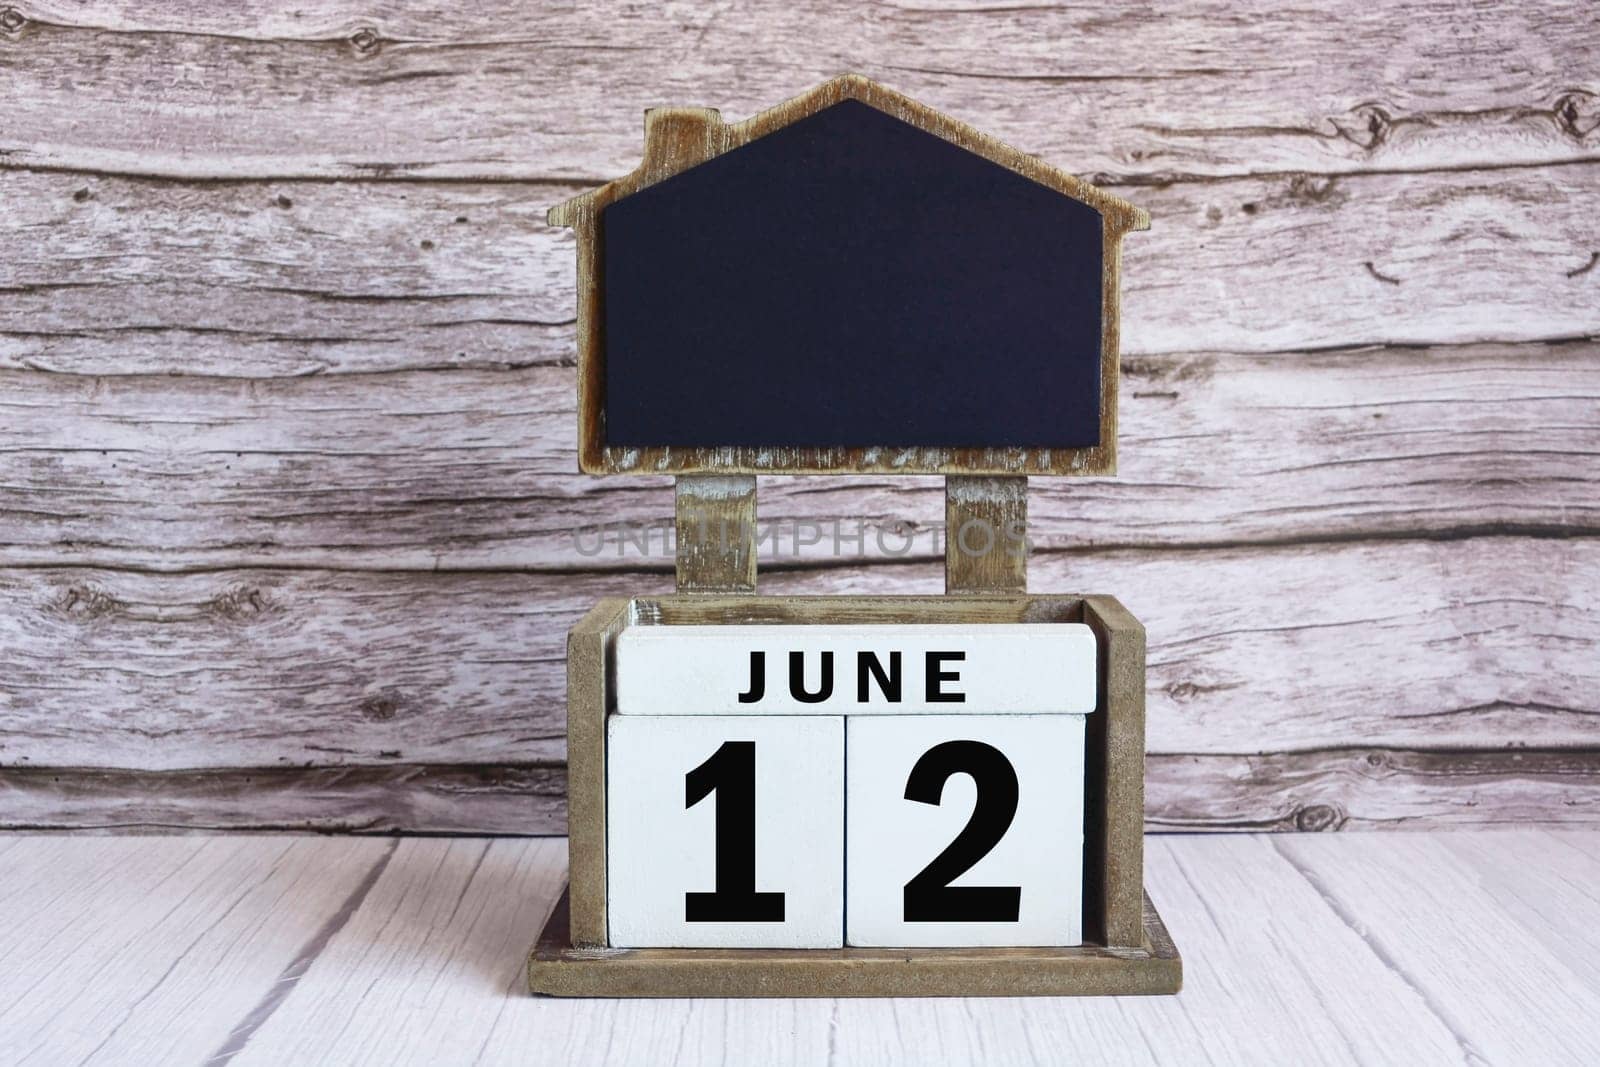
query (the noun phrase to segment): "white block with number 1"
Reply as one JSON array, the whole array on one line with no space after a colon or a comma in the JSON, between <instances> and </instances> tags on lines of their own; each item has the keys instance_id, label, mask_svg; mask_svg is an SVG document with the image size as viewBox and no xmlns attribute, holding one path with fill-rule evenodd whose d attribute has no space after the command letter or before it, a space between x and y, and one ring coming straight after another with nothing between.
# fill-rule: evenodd
<instances>
[{"instance_id":1,"label":"white block with number 1","mask_svg":"<svg viewBox=\"0 0 1600 1067\"><path fill-rule=\"evenodd\" d=\"M1096 707L1097 647L1093 630L1079 622L1034 624L666 625L629 627L618 636L615 649L617 713L658 715L985 713L1088 713Z\"/></svg>"},{"instance_id":2,"label":"white block with number 1","mask_svg":"<svg viewBox=\"0 0 1600 1067\"><path fill-rule=\"evenodd\" d=\"M844 872L844 721L837 716L611 716L607 725L607 898L610 944L614 947L840 947L843 942Z\"/></svg>"},{"instance_id":3,"label":"white block with number 1","mask_svg":"<svg viewBox=\"0 0 1600 1067\"><path fill-rule=\"evenodd\" d=\"M1084 753L1085 721L1082 715L961 715L957 716L854 716L847 720L847 943L859 947L1064 946L1082 943Z\"/></svg>"}]
</instances>

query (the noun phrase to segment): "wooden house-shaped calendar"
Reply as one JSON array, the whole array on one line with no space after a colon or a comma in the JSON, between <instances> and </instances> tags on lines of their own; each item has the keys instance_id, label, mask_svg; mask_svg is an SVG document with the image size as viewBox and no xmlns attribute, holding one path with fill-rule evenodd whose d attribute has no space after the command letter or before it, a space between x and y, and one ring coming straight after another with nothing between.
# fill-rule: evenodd
<instances>
[{"instance_id":1,"label":"wooden house-shaped calendar","mask_svg":"<svg viewBox=\"0 0 1600 1067\"><path fill-rule=\"evenodd\" d=\"M677 593L601 601L571 632L568 645L569 889L529 962L534 992L574 996L1044 995L1177 992L1181 961L1142 888L1144 629L1113 597L1026 593L1027 477L1115 473L1121 237L1148 224L1140 209L862 77L845 76L739 124L706 109L662 108L647 112L644 160L634 172L552 209L550 219L577 232L579 464L586 473L676 475ZM756 474L932 474L946 476L945 596L756 596Z\"/></svg>"}]
</instances>

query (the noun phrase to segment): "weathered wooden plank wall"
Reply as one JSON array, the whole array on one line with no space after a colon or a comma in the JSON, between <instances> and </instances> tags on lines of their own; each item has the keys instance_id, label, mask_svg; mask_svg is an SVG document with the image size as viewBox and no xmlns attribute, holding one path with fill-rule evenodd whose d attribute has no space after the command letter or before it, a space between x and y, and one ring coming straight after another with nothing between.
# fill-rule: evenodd
<instances>
[{"instance_id":1,"label":"weathered wooden plank wall","mask_svg":"<svg viewBox=\"0 0 1600 1067\"><path fill-rule=\"evenodd\" d=\"M1600 600L1596 460L1600 450L1600 15L1590 3L1385 2L1320 11L1198 0L1126 12L1096 4L640 4L353 2L322 5L0 2L0 724L0 823L10 826L225 826L538 832L562 827L562 633L595 597L669 588L669 561L573 538L575 527L672 519L666 479L586 480L574 472L572 240L542 222L545 207L634 165L645 106L707 103L739 118L843 70L865 72L1149 208L1155 228L1127 242L1121 478L1034 482L1035 589L1116 592L1150 626L1151 826L1301 828L1600 820ZM769 479L762 486L763 518L834 520L867 530L863 552L834 556L828 535L768 566L764 587L784 591L936 591L942 493L933 480ZM917 535L903 556L878 547L878 529Z\"/></svg>"}]
</instances>

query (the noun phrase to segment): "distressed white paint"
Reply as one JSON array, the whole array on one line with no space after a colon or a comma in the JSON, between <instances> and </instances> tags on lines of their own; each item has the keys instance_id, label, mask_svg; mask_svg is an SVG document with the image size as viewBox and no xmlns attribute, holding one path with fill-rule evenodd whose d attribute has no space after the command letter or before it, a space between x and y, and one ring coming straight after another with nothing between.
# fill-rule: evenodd
<instances>
[{"instance_id":1,"label":"distressed white paint","mask_svg":"<svg viewBox=\"0 0 1600 1067\"><path fill-rule=\"evenodd\" d=\"M1156 226L1126 242L1120 478L1033 483L1034 589L1115 592L1151 627L1152 813L1167 826L1396 825L1594 820L1595 564L1596 334L1596 21L1583 0L1529 6L1467 0L1449 12L1400 0L1334 11L1192 0L1153 11L1083 3L859 5L830 0L779 8L521 6L498 1L447 10L394 0L292 11L268 0L198 9L164 0L39 1L8 6L0 31L10 93L0 144L0 292L0 678L0 817L11 824L545 830L560 827L561 630L595 595L666 590L657 560L578 553L573 526L671 517L665 482L582 479L572 473L572 238L540 223L546 206L638 162L643 107L706 103L737 119L847 68L865 73L1139 202ZM763 517L864 516L868 546L897 520L926 524L940 513L931 482L766 481ZM938 591L936 568L838 564L820 544L762 587L795 592Z\"/></svg>"},{"instance_id":2,"label":"distressed white paint","mask_svg":"<svg viewBox=\"0 0 1600 1067\"><path fill-rule=\"evenodd\" d=\"M1149 842L1146 883L1186 958L1184 992L1169 998L849 1000L554 1000L527 996L525 954L565 882L562 840L370 840L39 837L0 836L0 901L11 921L0 925L0 1042L9 1063L40 1064L87 1062L201 1064L231 1042L234 1067L296 1063L481 1064L756 1063L765 1065L876 1064L1192 1063L1421 1064L1592 1062L1596 1057L1593 967L1584 954L1600 924L1600 833L1332 835L1288 841L1256 835L1165 836Z\"/></svg>"},{"instance_id":3,"label":"distressed white paint","mask_svg":"<svg viewBox=\"0 0 1600 1067\"><path fill-rule=\"evenodd\" d=\"M576 269L571 235L542 223L543 210L583 189L571 183L504 185L360 182L153 183L117 177L4 170L0 189L9 207L0 234L22 243L0 266L0 286L15 290L0 311L0 366L87 374L176 373L201 377L286 379L297 374L411 370L501 372L507 384L490 411L527 402L509 386L515 372L572 359ZM1585 207L1600 161L1422 174L1286 175L1108 187L1148 211L1157 225L1124 241L1122 347L1125 356L1312 352L1365 345L1559 341L1593 336L1600 318L1590 295L1600 223ZM637 114L594 120L620 130L632 146L627 164L593 177L612 179L636 165L643 141ZM1045 156L1047 162L1073 169L1071 159Z\"/></svg>"},{"instance_id":4,"label":"distressed white paint","mask_svg":"<svg viewBox=\"0 0 1600 1067\"><path fill-rule=\"evenodd\" d=\"M121 336L114 317L97 326L86 321L29 358L63 373L0 372L0 461L15 508L0 539L0 563L172 567L249 566L401 570L609 570L668 564L673 498L666 479L599 479L575 473L575 373L569 368L421 370L402 363L284 365L279 372L326 370L298 378L248 383L171 372L223 367L254 374L240 361L266 355L270 342L222 348L220 325L179 345L197 364L167 363L160 339L108 346L116 390L90 375L102 365L68 360L85 337ZM1028 515L1036 554L1127 546L1156 552L1209 545L1414 538L1485 528L1534 529L1578 535L1595 526L1600 487L1590 453L1600 446L1600 341L1552 346L1489 345L1245 356L1213 354L1123 358L1118 477L1110 479L1033 478ZM928 478L762 478L759 521L782 537L761 546L763 568L941 557L930 523L943 520L942 482ZM431 350L441 331L398 321L366 322L341 301L325 314L275 307L263 317L339 334L362 326L418 340L385 355L434 363L491 352L486 338ZM622 535L654 522L648 553ZM16 295L0 306L0 321L31 298ZM55 293L36 310L65 316ZM504 309L475 309L468 316L501 318ZM15 328L34 329L30 314L16 316ZM914 521L910 540L893 526ZM416 314L438 314L431 299Z\"/></svg>"},{"instance_id":5,"label":"distressed white paint","mask_svg":"<svg viewBox=\"0 0 1600 1067\"><path fill-rule=\"evenodd\" d=\"M6 764L165 770L339 763L350 765L558 763L564 750L564 632L600 597L670 592L671 574L384 573L255 569L164 576L106 569L0 570L0 674L16 697L8 709ZM1509 735L1529 745L1582 750L1597 731L1587 700L1597 685L1591 635L1600 631L1600 540L1485 537L1460 540L1238 547L1178 552L1116 551L1044 555L1030 569L1035 590L1114 592L1148 628L1148 746L1153 753L1250 753L1337 749L1352 743L1402 749L1503 749ZM766 594L938 593L943 568L927 565L775 573L762 579Z\"/></svg>"},{"instance_id":6,"label":"distressed white paint","mask_svg":"<svg viewBox=\"0 0 1600 1067\"><path fill-rule=\"evenodd\" d=\"M1493 167L1588 158L1595 111L1585 59L1600 49L1600 38L1583 0L1516 6L1481 0L1453 3L1443 28L1436 9L1410 0L1384 0L1369 7L1290 8L1264 0L1194 0L1158 9L1073 2L1034 5L936 4L863 8L846 0L718 8L660 5L625 14L598 0L546 8L495 0L463 7L349 0L299 10L266 0L201 10L170 0L36 0L18 8L26 18L7 42L17 105L0 146L19 165L189 177L480 178L596 177L624 172L636 162L642 111L663 104L704 104L741 118L844 70L876 77L1007 141L1079 171L1146 178ZM96 72L92 86L54 76L62 64ZM153 101L178 111L151 139Z\"/></svg>"},{"instance_id":7,"label":"distressed white paint","mask_svg":"<svg viewBox=\"0 0 1600 1067\"><path fill-rule=\"evenodd\" d=\"M824 948L842 945L844 896L844 725L839 717L669 717L612 715L607 726L607 911L613 947L761 947ZM714 755L725 742L754 742L755 841L755 890L784 894L782 922L688 922L685 894L717 890L716 834L718 810L730 801L723 789L686 806L686 776Z\"/></svg>"},{"instance_id":8,"label":"distressed white paint","mask_svg":"<svg viewBox=\"0 0 1600 1067\"><path fill-rule=\"evenodd\" d=\"M1075 945L1082 939L1084 717L1080 715L852 717L847 720L847 942L864 946ZM950 741L975 741L998 750L1013 767L1019 794L1013 820L997 844L951 886L1020 886L1018 921L906 921L903 887L950 845L984 801L971 774L957 773L945 780L937 806L905 798L912 769L931 749Z\"/></svg>"},{"instance_id":9,"label":"distressed white paint","mask_svg":"<svg viewBox=\"0 0 1600 1067\"><path fill-rule=\"evenodd\" d=\"M0 790L8 817L30 825L302 826L552 832L561 824L565 630L599 597L671 591L671 574L410 573L248 569L167 576L121 570L28 568L0 571L0 667L10 694ZM1460 540L1224 547L1171 553L1128 550L1044 555L1031 568L1035 590L1113 590L1149 629L1149 811L1162 827L1294 826L1307 807L1326 810L1306 826L1464 825L1597 820L1593 637L1600 603L1600 542L1586 538L1477 537ZM762 580L765 593L938 593L943 568L929 564L772 573Z\"/></svg>"},{"instance_id":10,"label":"distressed white paint","mask_svg":"<svg viewBox=\"0 0 1600 1067\"><path fill-rule=\"evenodd\" d=\"M617 713L649 715L998 713L1089 712L1096 706L1096 638L1087 624L1063 623L972 626L933 624L879 625L673 625L628 627L615 640Z\"/></svg>"},{"instance_id":11,"label":"distressed white paint","mask_svg":"<svg viewBox=\"0 0 1600 1067\"><path fill-rule=\"evenodd\" d=\"M1594 914L1597 880L1595 852L1572 857L1558 840L1513 838L1501 849L1491 840L1472 842L1480 857L1432 835L1401 835L1385 846L1359 834L1338 849L1316 834L1273 840L1273 845L1393 970L1426 985L1430 1011L1458 1035L1469 1060L1491 1063L1592 1063L1600 1060L1600 993L1581 949L1594 922L1576 919ZM1528 892L1557 893L1574 909L1551 936L1549 907L1529 907L1512 888ZM1540 890L1538 885L1562 872L1580 872L1578 883ZM1588 1024L1574 1028L1567 1020L1589 1019Z\"/></svg>"},{"instance_id":12,"label":"distressed white paint","mask_svg":"<svg viewBox=\"0 0 1600 1067\"><path fill-rule=\"evenodd\" d=\"M229 1045L241 1025L270 1014L370 888L395 844L380 840L251 836L154 838L0 836L0 1019L0 1058L12 1065L163 1063L198 1065Z\"/></svg>"}]
</instances>

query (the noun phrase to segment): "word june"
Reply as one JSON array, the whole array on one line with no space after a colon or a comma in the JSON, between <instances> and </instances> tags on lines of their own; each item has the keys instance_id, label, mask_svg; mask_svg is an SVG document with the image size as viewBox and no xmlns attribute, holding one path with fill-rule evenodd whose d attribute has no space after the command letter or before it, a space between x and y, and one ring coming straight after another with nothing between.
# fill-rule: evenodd
<instances>
[{"instance_id":1,"label":"word june","mask_svg":"<svg viewBox=\"0 0 1600 1067\"><path fill-rule=\"evenodd\" d=\"M864 650L856 652L855 690L857 703L866 704L871 700L871 690L875 687L885 702L900 703L903 699L902 652L890 651L887 669L875 652ZM820 677L814 690L807 687L804 652L796 650L787 653L789 695L796 701L806 704L820 704L832 698L835 682L835 653L828 650L820 652ZM964 703L966 694L947 688L960 683L959 669L946 669L947 664L958 663L966 659L964 651L930 651L925 652L924 689L923 701L927 703ZM740 704L760 703L766 694L766 652L754 649L750 654L748 686L737 698Z\"/></svg>"}]
</instances>

